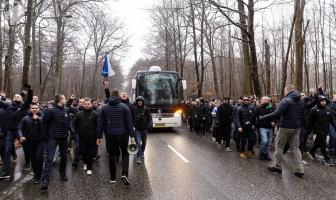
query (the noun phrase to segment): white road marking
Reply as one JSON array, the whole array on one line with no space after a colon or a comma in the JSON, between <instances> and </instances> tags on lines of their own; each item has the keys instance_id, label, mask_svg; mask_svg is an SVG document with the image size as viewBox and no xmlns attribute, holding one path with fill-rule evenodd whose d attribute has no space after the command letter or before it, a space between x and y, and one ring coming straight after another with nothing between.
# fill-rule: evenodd
<instances>
[{"instance_id":1,"label":"white road marking","mask_svg":"<svg viewBox=\"0 0 336 200\"><path fill-rule=\"evenodd\" d=\"M169 145L167 145L169 149L170 148L177 156L179 156L184 162L189 163L189 160L188 160L180 153L171 146Z\"/></svg>"}]
</instances>

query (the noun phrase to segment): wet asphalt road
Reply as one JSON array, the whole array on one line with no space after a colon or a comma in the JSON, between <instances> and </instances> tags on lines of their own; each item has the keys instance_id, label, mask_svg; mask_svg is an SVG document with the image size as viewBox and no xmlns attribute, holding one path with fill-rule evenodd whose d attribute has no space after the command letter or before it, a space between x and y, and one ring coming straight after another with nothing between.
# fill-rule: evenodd
<instances>
[{"instance_id":1,"label":"wet asphalt road","mask_svg":"<svg viewBox=\"0 0 336 200\"><path fill-rule=\"evenodd\" d=\"M138 200L159 199L170 199L174 200L185 199L217 199L221 200L254 199L266 200L277 199L282 200L303 199L307 200L311 199L332 200L336 199L336 167L328 167L316 162L311 163L306 169L306 174L304 179L297 178L292 175L291 158L290 154L286 156L282 175L274 175L265 170L270 162L262 162L257 159L241 160L237 152L225 152L223 148L219 148L209 137L193 135L183 128L171 132L151 133L148 138L148 142L143 165L137 165L134 158L131 156L129 177L131 182L131 187L124 187L120 180L114 185L109 184L108 161L105 152L105 144L100 147L101 160L94 164L94 171L92 176L87 176L82 169L82 162L78 171L73 171L71 167L71 159L69 158L67 171L69 182L60 182L57 166L53 169L48 195L40 195L39 187L30 182L32 175L22 172L22 152L18 149L19 159L15 162L14 179L0 182L0 199L12 200L17 199L27 199L31 200L46 199L64 200L95 199L134 199Z\"/></svg>"}]
</instances>

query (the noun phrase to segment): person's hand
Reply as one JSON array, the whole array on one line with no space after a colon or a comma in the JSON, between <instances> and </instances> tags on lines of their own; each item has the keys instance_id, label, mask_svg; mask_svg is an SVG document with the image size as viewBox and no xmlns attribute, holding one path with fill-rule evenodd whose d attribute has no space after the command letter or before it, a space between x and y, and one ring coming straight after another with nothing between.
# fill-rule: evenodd
<instances>
[{"instance_id":1,"label":"person's hand","mask_svg":"<svg viewBox=\"0 0 336 200\"><path fill-rule=\"evenodd\" d=\"M108 86L108 81L104 81L103 84L105 88L108 88L109 84Z\"/></svg>"},{"instance_id":2,"label":"person's hand","mask_svg":"<svg viewBox=\"0 0 336 200\"><path fill-rule=\"evenodd\" d=\"M70 99L74 100L76 97L73 93L70 98Z\"/></svg>"},{"instance_id":3,"label":"person's hand","mask_svg":"<svg viewBox=\"0 0 336 200\"><path fill-rule=\"evenodd\" d=\"M238 128L238 130L241 134L243 131L243 129L242 128Z\"/></svg>"},{"instance_id":4,"label":"person's hand","mask_svg":"<svg viewBox=\"0 0 336 200\"><path fill-rule=\"evenodd\" d=\"M22 93L22 94L26 95L28 92L23 90Z\"/></svg>"},{"instance_id":5,"label":"person's hand","mask_svg":"<svg viewBox=\"0 0 336 200\"><path fill-rule=\"evenodd\" d=\"M36 114L34 114L33 117L34 120L38 119L39 116Z\"/></svg>"},{"instance_id":6,"label":"person's hand","mask_svg":"<svg viewBox=\"0 0 336 200\"><path fill-rule=\"evenodd\" d=\"M97 139L96 142L97 145L101 145L102 143L102 139Z\"/></svg>"},{"instance_id":7,"label":"person's hand","mask_svg":"<svg viewBox=\"0 0 336 200\"><path fill-rule=\"evenodd\" d=\"M251 129L252 128L254 131L255 129L255 125L252 125Z\"/></svg>"},{"instance_id":8,"label":"person's hand","mask_svg":"<svg viewBox=\"0 0 336 200\"><path fill-rule=\"evenodd\" d=\"M26 141L26 138L25 137L21 137L20 140L21 144L22 143Z\"/></svg>"},{"instance_id":9,"label":"person's hand","mask_svg":"<svg viewBox=\"0 0 336 200\"><path fill-rule=\"evenodd\" d=\"M274 127L276 126L276 123L275 122L271 122L271 126Z\"/></svg>"},{"instance_id":10,"label":"person's hand","mask_svg":"<svg viewBox=\"0 0 336 200\"><path fill-rule=\"evenodd\" d=\"M131 137L131 144L136 144L135 138L133 137Z\"/></svg>"}]
</instances>

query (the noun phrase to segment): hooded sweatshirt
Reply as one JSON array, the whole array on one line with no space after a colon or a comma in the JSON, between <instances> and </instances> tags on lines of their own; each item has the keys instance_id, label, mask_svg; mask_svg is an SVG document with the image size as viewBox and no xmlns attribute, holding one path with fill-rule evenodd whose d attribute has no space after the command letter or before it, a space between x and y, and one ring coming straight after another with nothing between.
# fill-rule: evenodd
<instances>
[{"instance_id":1,"label":"hooded sweatshirt","mask_svg":"<svg viewBox=\"0 0 336 200\"><path fill-rule=\"evenodd\" d=\"M134 110L134 124L136 129L139 130L145 130L153 126L152 117L150 112L148 108L144 105L145 103L144 98L142 97L138 97L136 100ZM142 106L139 106L138 103L139 101L143 101Z\"/></svg>"}]
</instances>

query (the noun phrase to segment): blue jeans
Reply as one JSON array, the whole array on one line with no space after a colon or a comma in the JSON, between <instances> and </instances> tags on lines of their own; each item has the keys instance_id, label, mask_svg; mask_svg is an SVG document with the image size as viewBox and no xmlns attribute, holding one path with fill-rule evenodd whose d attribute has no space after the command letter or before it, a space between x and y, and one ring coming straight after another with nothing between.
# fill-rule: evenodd
<instances>
[{"instance_id":1,"label":"blue jeans","mask_svg":"<svg viewBox=\"0 0 336 200\"><path fill-rule=\"evenodd\" d=\"M138 159L139 157L144 156L144 152L146 147L148 131L147 129L145 130L136 130L136 142L138 147L138 151L137 155Z\"/></svg>"},{"instance_id":2,"label":"blue jeans","mask_svg":"<svg viewBox=\"0 0 336 200\"><path fill-rule=\"evenodd\" d=\"M42 182L49 183L49 179L53 161L57 145L59 145L59 149L61 158L60 162L59 171L61 176L65 176L66 172L67 154L67 152L68 142L66 138L62 139L49 138L47 144L48 151L47 158L44 163L44 168L42 174Z\"/></svg>"},{"instance_id":3,"label":"blue jeans","mask_svg":"<svg viewBox=\"0 0 336 200\"><path fill-rule=\"evenodd\" d=\"M1 173L1 175L8 175L10 170L11 154L13 146L14 141L17 135L17 133L15 132L7 131L8 132L5 135L3 146L4 145L3 151L4 149L3 156L4 156L3 161L3 165Z\"/></svg>"},{"instance_id":4,"label":"blue jeans","mask_svg":"<svg viewBox=\"0 0 336 200\"><path fill-rule=\"evenodd\" d=\"M260 151L261 154L268 154L269 147L272 143L273 129L264 128L260 128L259 130L261 138Z\"/></svg>"}]
</instances>

